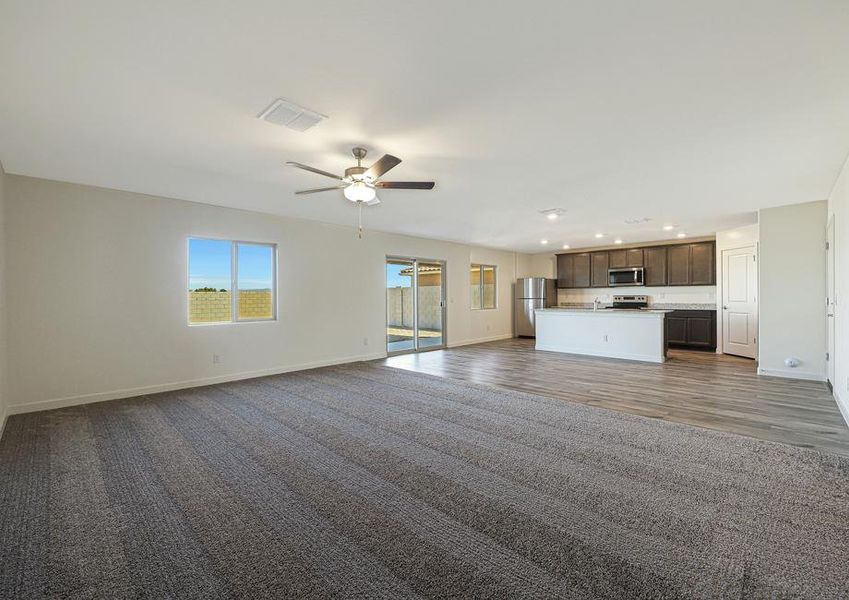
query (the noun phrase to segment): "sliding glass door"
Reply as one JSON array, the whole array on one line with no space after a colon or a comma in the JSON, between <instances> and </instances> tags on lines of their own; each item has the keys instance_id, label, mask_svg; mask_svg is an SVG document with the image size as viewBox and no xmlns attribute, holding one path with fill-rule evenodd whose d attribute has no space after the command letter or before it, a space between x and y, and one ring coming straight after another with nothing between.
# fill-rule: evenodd
<instances>
[{"instance_id":1,"label":"sliding glass door","mask_svg":"<svg viewBox=\"0 0 849 600\"><path fill-rule=\"evenodd\" d=\"M418 349L424 349L444 346L443 333L443 312L444 307L443 294L444 289L443 280L443 265L439 262L418 262L417 269L417 328L416 333Z\"/></svg>"},{"instance_id":2,"label":"sliding glass door","mask_svg":"<svg viewBox=\"0 0 849 600\"><path fill-rule=\"evenodd\" d=\"M385 273L386 277L386 334L387 352L391 354L435 349L445 347L445 310L444 261L428 261L411 258L400 258L388 257L386 261Z\"/></svg>"}]
</instances>

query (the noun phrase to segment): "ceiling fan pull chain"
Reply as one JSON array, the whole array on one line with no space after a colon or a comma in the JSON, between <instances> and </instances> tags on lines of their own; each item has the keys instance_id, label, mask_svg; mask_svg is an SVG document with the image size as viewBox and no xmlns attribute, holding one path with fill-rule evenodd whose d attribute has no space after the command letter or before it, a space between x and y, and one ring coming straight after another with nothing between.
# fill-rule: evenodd
<instances>
[{"instance_id":1,"label":"ceiling fan pull chain","mask_svg":"<svg viewBox=\"0 0 849 600\"><path fill-rule=\"evenodd\" d=\"M358 208L358 238L362 240L362 206L363 202L358 200L357 204Z\"/></svg>"}]
</instances>

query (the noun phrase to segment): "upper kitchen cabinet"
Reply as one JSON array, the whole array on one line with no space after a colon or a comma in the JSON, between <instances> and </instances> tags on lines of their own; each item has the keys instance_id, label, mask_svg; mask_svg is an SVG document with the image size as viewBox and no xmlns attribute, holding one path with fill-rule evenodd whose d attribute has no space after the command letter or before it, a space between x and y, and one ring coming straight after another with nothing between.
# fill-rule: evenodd
<instances>
[{"instance_id":1,"label":"upper kitchen cabinet","mask_svg":"<svg viewBox=\"0 0 849 600\"><path fill-rule=\"evenodd\" d=\"M557 283L560 288L608 287L608 269L644 267L644 280L646 286L664 286L715 285L716 280L715 267L715 241L707 241L681 244L648 246L639 248L613 249L557 255Z\"/></svg>"},{"instance_id":2,"label":"upper kitchen cabinet","mask_svg":"<svg viewBox=\"0 0 849 600\"><path fill-rule=\"evenodd\" d=\"M645 271L644 276L646 286L667 286L667 248L664 246L644 248L643 255Z\"/></svg>"},{"instance_id":3,"label":"upper kitchen cabinet","mask_svg":"<svg viewBox=\"0 0 849 600\"><path fill-rule=\"evenodd\" d=\"M626 267L640 267L644 266L644 250L641 248L626 249Z\"/></svg>"},{"instance_id":4,"label":"upper kitchen cabinet","mask_svg":"<svg viewBox=\"0 0 849 600\"><path fill-rule=\"evenodd\" d=\"M672 246L667 247L667 269L668 285L715 285L715 242L700 242L695 243Z\"/></svg>"},{"instance_id":5,"label":"upper kitchen cabinet","mask_svg":"<svg viewBox=\"0 0 849 600\"><path fill-rule=\"evenodd\" d=\"M570 254L557 254L557 288L570 288L574 287L574 280L573 276L574 266L574 255Z\"/></svg>"},{"instance_id":6,"label":"upper kitchen cabinet","mask_svg":"<svg viewBox=\"0 0 849 600\"><path fill-rule=\"evenodd\" d=\"M579 253L573 255L574 259L573 270L573 288L586 288L591 286L591 264L590 253Z\"/></svg>"},{"instance_id":7,"label":"upper kitchen cabinet","mask_svg":"<svg viewBox=\"0 0 849 600\"><path fill-rule=\"evenodd\" d=\"M685 245L667 246L667 285L673 286L678 285L690 285L690 245Z\"/></svg>"},{"instance_id":8,"label":"upper kitchen cabinet","mask_svg":"<svg viewBox=\"0 0 849 600\"><path fill-rule=\"evenodd\" d=\"M716 276L715 263L715 246L714 242L703 242L690 244L690 285L714 285Z\"/></svg>"},{"instance_id":9,"label":"upper kitchen cabinet","mask_svg":"<svg viewBox=\"0 0 849 600\"><path fill-rule=\"evenodd\" d=\"M627 267L627 259L625 250L611 250L608 252L609 258L609 268L623 268Z\"/></svg>"},{"instance_id":10,"label":"upper kitchen cabinet","mask_svg":"<svg viewBox=\"0 0 849 600\"><path fill-rule=\"evenodd\" d=\"M608 287L609 281L608 275L609 263L609 253L605 251L591 253L591 287Z\"/></svg>"},{"instance_id":11,"label":"upper kitchen cabinet","mask_svg":"<svg viewBox=\"0 0 849 600\"><path fill-rule=\"evenodd\" d=\"M591 258L590 253L567 254L557 254L557 288L587 288L591 287Z\"/></svg>"}]
</instances>

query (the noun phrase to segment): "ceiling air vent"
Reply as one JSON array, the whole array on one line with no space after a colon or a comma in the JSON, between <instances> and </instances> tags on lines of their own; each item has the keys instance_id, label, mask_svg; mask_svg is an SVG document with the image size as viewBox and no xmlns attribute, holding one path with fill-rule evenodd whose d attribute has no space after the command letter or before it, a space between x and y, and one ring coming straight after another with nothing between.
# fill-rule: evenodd
<instances>
[{"instance_id":1,"label":"ceiling air vent","mask_svg":"<svg viewBox=\"0 0 849 600\"><path fill-rule=\"evenodd\" d=\"M306 131L328 117L283 99L278 98L259 114L257 118L261 119L274 124L284 126L297 131Z\"/></svg>"}]
</instances>

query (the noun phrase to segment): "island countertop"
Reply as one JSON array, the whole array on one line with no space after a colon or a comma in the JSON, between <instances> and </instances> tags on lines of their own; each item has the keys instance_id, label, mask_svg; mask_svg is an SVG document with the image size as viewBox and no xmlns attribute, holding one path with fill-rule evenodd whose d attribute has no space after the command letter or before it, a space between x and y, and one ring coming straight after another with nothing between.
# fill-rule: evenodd
<instances>
[{"instance_id":1,"label":"island countertop","mask_svg":"<svg viewBox=\"0 0 849 600\"><path fill-rule=\"evenodd\" d=\"M542 308L534 310L537 313L560 313L565 314L572 313L601 315L620 314L626 314L634 316L651 316L664 315L674 311L671 309L634 309L612 308L600 308L596 310L591 308L550 307L552 308Z\"/></svg>"}]
</instances>

